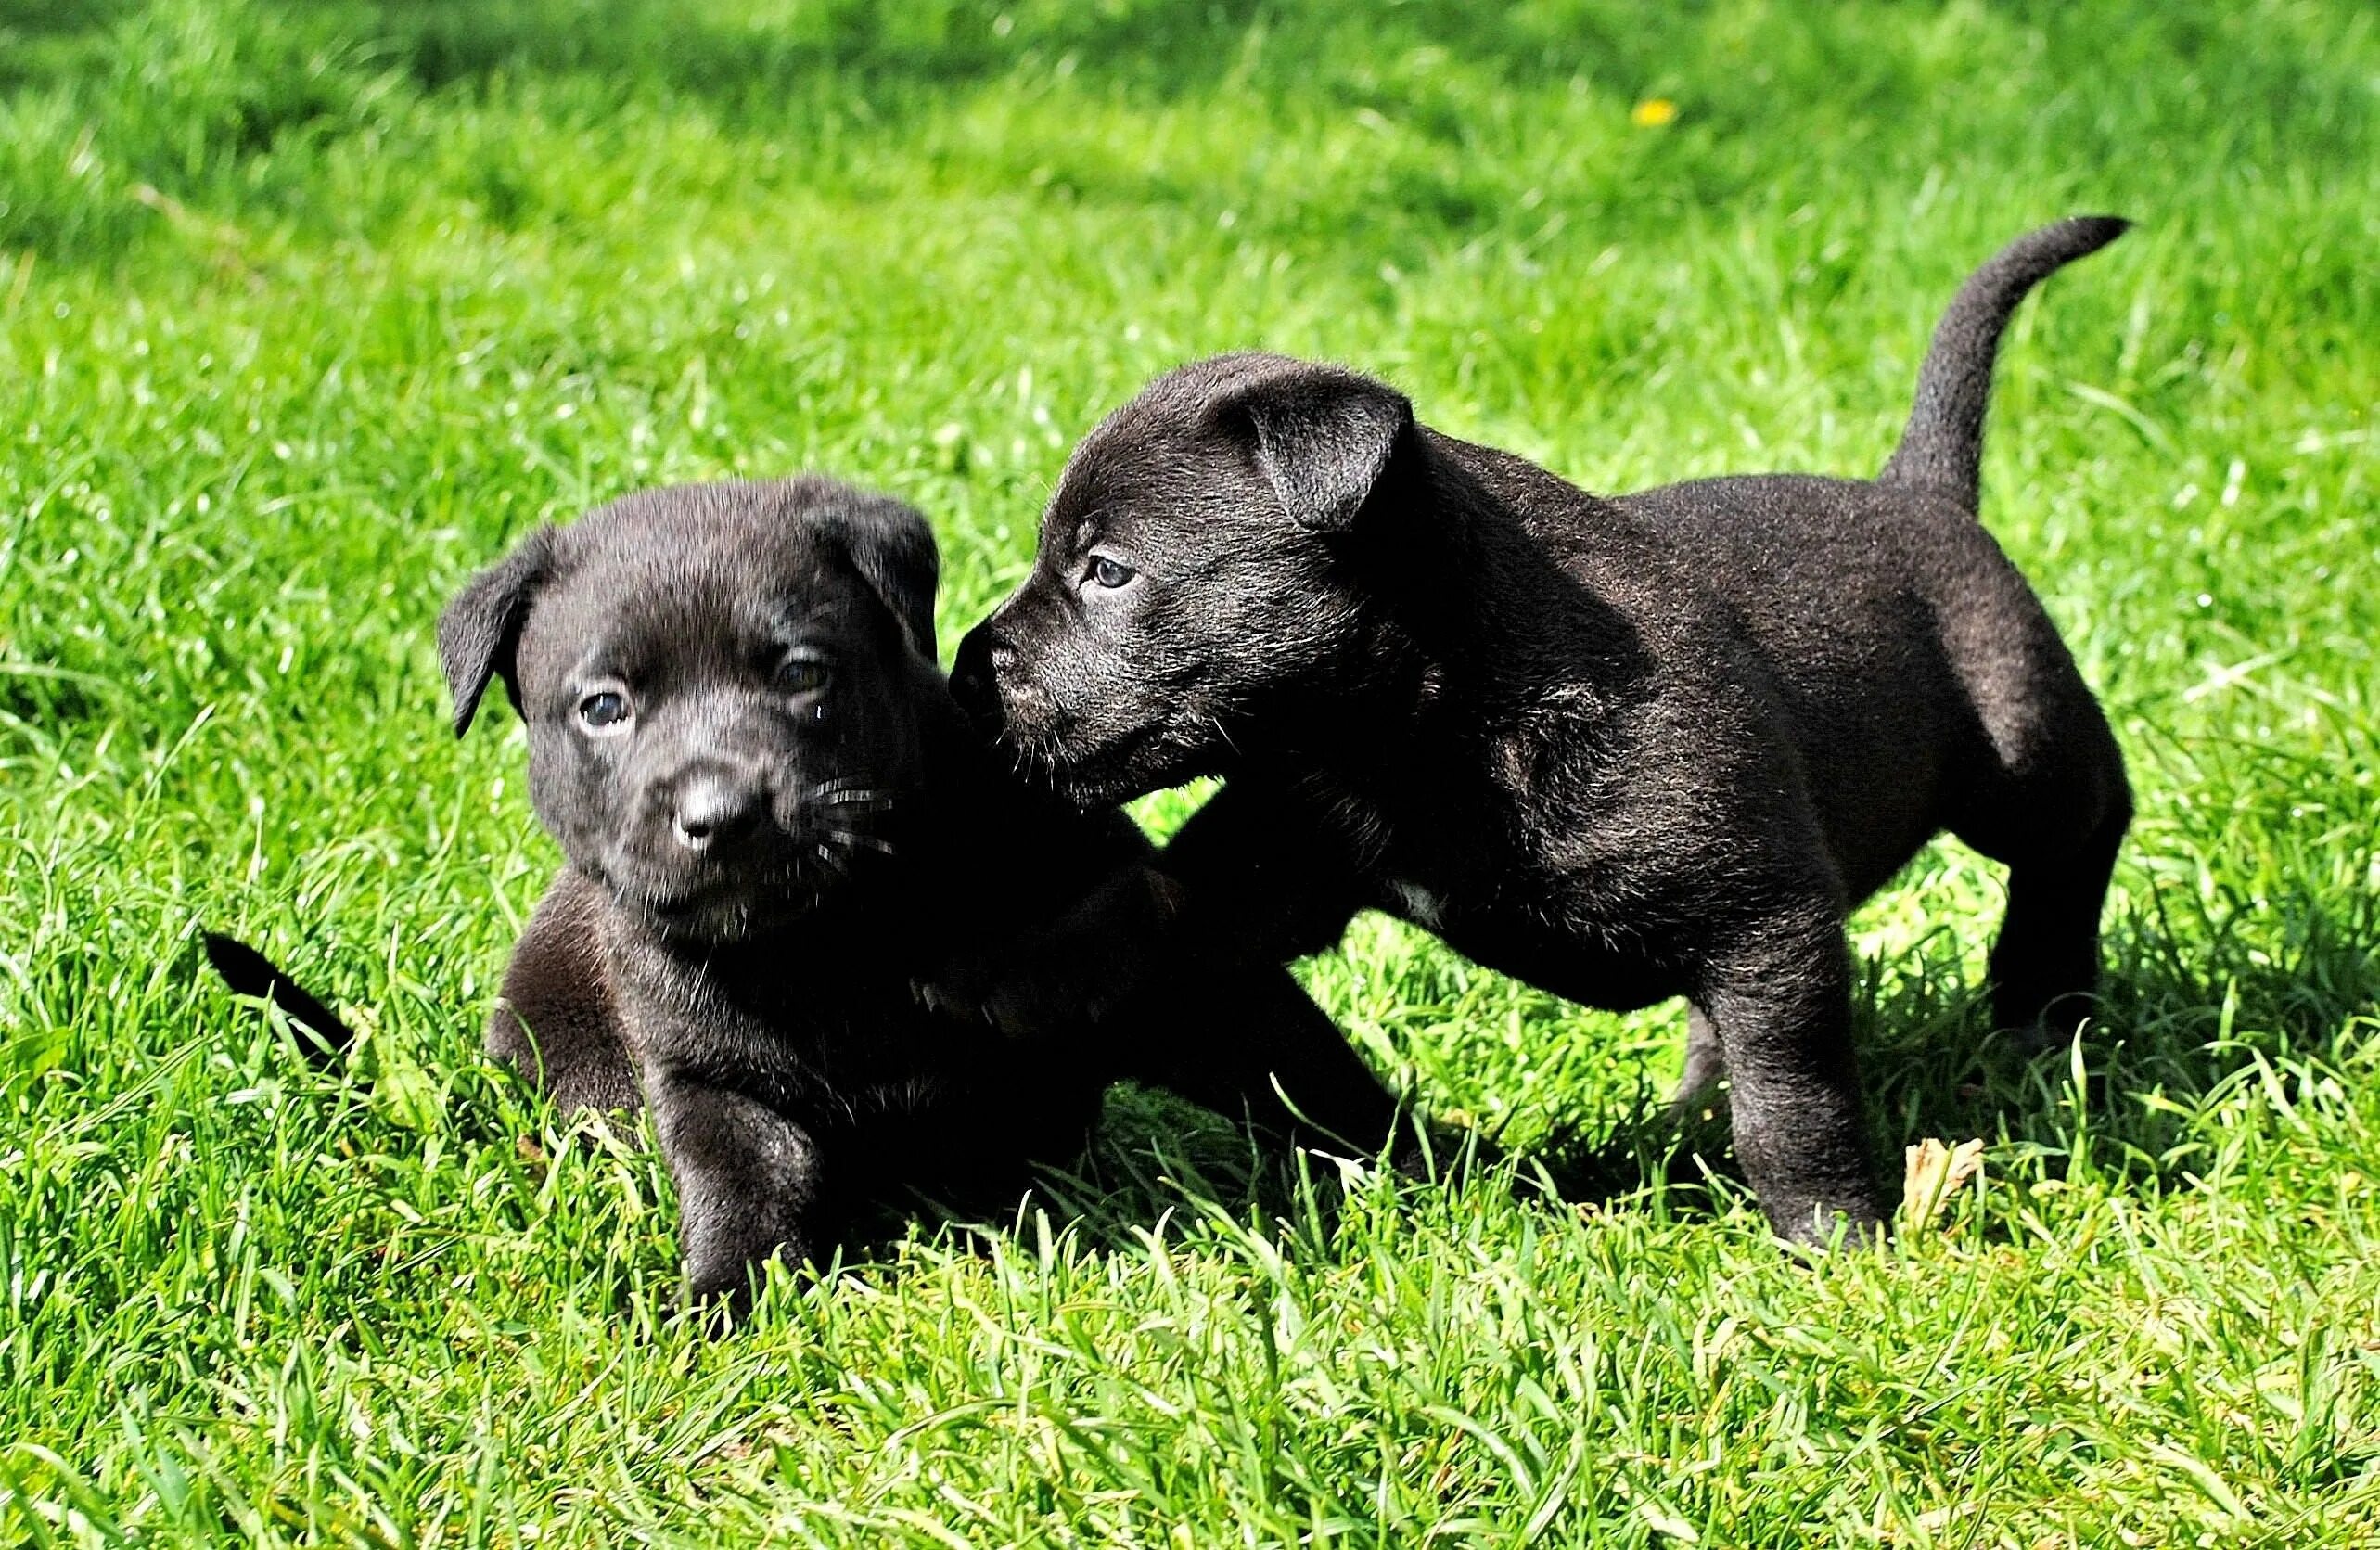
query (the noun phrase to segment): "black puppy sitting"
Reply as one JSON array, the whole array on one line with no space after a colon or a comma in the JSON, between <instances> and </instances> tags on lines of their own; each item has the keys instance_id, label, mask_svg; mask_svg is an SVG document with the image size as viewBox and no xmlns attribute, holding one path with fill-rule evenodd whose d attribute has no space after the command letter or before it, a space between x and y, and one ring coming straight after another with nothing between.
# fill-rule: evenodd
<instances>
[{"instance_id":1,"label":"black puppy sitting","mask_svg":"<svg viewBox=\"0 0 2380 1550\"><path fill-rule=\"evenodd\" d=\"M1599 499L1518 458L1418 426L1402 394L1348 370L1250 353L1180 367L1107 419L1074 452L1045 517L1029 581L962 645L959 698L1077 801L1104 804L1206 773L1230 777L1148 874L1114 889L1017 963L953 970L945 988L1006 1021L1055 999L1120 993L1153 942L1237 941L1280 957L1324 948L1366 906L1426 926L1480 963L1591 1006L1625 1009L1683 994L1693 1009L1686 1095L1727 1074L1738 1158L1777 1232L1811 1242L1883 1221L1862 1142L1844 917L1944 827L2010 868L2008 914L1990 965L2002 1020L2070 1031L2096 983L2098 915L2130 801L2111 731L2038 600L1975 518L1984 412L1999 336L2013 308L2043 275L2115 238L2124 222L2077 218L2021 237L1966 283L1936 334L1902 444L1874 483L1795 476L1718 479Z\"/></svg>"},{"instance_id":2,"label":"black puppy sitting","mask_svg":"<svg viewBox=\"0 0 2380 1550\"><path fill-rule=\"evenodd\" d=\"M1080 1016L1051 1016L1030 1044L998 1047L918 1004L913 983L961 949L994 952L1152 852L1131 821L1114 811L1085 816L1017 783L964 723L935 664L931 614L938 564L929 529L908 506L817 479L668 489L624 498L564 528L541 530L461 592L440 621L440 647L461 734L494 677L529 724L531 802L569 860L514 952L487 1041L492 1052L529 1071L566 1108L650 1108L679 1195L685 1270L695 1295L742 1303L761 1261L824 1256L858 1203L921 1192L944 1200L1013 1198L1029 1160L1064 1160L1079 1152L1107 1085L1132 1077L1295 1134L1305 1122L1368 1148L1388 1135L1396 1105L1279 964L1209 963L1187 952L1158 965L1097 1040Z\"/></svg>"}]
</instances>

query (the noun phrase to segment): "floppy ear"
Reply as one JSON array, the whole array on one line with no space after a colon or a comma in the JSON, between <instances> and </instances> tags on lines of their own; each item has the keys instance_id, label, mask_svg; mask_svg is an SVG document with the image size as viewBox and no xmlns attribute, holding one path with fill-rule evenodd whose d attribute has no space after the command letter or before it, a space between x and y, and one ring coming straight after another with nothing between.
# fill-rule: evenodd
<instances>
[{"instance_id":1,"label":"floppy ear","mask_svg":"<svg viewBox=\"0 0 2380 1550\"><path fill-rule=\"evenodd\" d=\"M554 530L540 527L505 560L477 574L447 606L438 622L438 638L441 662L454 704L454 727L457 737L467 731L492 675L501 677L516 711L520 709L515 650L536 592L550 576L553 567Z\"/></svg>"},{"instance_id":2,"label":"floppy ear","mask_svg":"<svg viewBox=\"0 0 2380 1550\"><path fill-rule=\"evenodd\" d=\"M1414 425L1409 400L1385 385L1352 373L1319 367L1307 367L1258 383L1235 396L1235 406L1252 429L1257 461L1288 515L1300 525L1316 532L1343 532L1350 528L1386 471L1397 445Z\"/></svg>"},{"instance_id":3,"label":"floppy ear","mask_svg":"<svg viewBox=\"0 0 2380 1550\"><path fill-rule=\"evenodd\" d=\"M860 575L894 616L912 647L929 663L938 658L933 609L939 580L939 553L933 534L923 515L903 504L888 498L869 496L838 505L826 517L824 527L842 546Z\"/></svg>"}]
</instances>

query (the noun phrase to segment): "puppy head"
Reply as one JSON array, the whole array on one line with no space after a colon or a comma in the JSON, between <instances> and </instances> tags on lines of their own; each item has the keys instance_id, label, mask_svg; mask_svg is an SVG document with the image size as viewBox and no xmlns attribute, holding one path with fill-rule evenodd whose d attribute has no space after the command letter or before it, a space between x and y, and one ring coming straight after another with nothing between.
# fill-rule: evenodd
<instances>
[{"instance_id":1,"label":"puppy head","mask_svg":"<svg viewBox=\"0 0 2380 1550\"><path fill-rule=\"evenodd\" d=\"M510 557L468 583L440 619L440 645L459 734L467 729L491 679L498 679L530 728L531 802L571 860L667 935L717 941L739 939L799 914L888 851L878 829L889 808L922 779L925 710L938 694L931 613L938 563L930 531L914 509L817 478L778 483L690 486L630 495L565 527L533 532Z\"/></svg>"},{"instance_id":2,"label":"puppy head","mask_svg":"<svg viewBox=\"0 0 2380 1550\"><path fill-rule=\"evenodd\" d=\"M972 715L1077 803L1101 805L1222 769L1233 749L1299 715L1299 705L1368 676L1366 608L1347 570L1357 533L1411 477L1421 452L1409 403L1388 387L1350 372L1266 354L1215 357L1167 374L1106 421L1075 450L1043 522L1033 570L1024 584L962 643L953 685Z\"/></svg>"}]
</instances>

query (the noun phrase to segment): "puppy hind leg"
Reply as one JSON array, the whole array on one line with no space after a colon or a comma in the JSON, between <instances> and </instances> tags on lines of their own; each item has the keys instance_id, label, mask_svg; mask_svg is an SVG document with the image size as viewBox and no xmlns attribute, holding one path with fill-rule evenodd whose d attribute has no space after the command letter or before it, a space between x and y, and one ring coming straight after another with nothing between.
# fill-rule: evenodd
<instances>
[{"instance_id":1,"label":"puppy hind leg","mask_svg":"<svg viewBox=\"0 0 2380 1550\"><path fill-rule=\"evenodd\" d=\"M2132 813L2123 756L2100 706L2036 598L2009 570L1945 619L1946 638L1975 715L1974 743L1954 764L1965 776L1950 794L1942 825L1977 852L2008 867L2008 907L1989 963L1996 1021L2003 1028L2054 1041L2069 1037L2087 1013L2097 984L2099 918L2116 855Z\"/></svg>"},{"instance_id":2,"label":"puppy hind leg","mask_svg":"<svg viewBox=\"0 0 2380 1550\"><path fill-rule=\"evenodd\" d=\"M508 1000L493 1010L483 1042L486 1053L525 1075L566 1118L586 1110L634 1112L643 1107L642 1085L608 1005L547 1001L518 1005Z\"/></svg>"},{"instance_id":3,"label":"puppy hind leg","mask_svg":"<svg viewBox=\"0 0 2380 1550\"><path fill-rule=\"evenodd\" d=\"M1708 1016L1698 1006L1689 1006L1688 1039L1683 1072L1666 1109L1672 1122L1683 1123L1704 1106L1725 1075L1725 1065L1721 1040Z\"/></svg>"},{"instance_id":4,"label":"puppy hind leg","mask_svg":"<svg viewBox=\"0 0 2380 1550\"><path fill-rule=\"evenodd\" d=\"M2069 1038L2090 1011L2098 980L2100 919L2115 861L2131 817L2131 803L2120 753L2101 714L2077 683L2054 739L2043 739L2049 757L1994 780L1948 826L1964 843L2008 868L2008 905L1988 965L1995 1019L2000 1027L2054 1043Z\"/></svg>"},{"instance_id":5,"label":"puppy hind leg","mask_svg":"<svg viewBox=\"0 0 2380 1550\"><path fill-rule=\"evenodd\" d=\"M501 1002L491 1016L484 1041L485 1051L528 1078L567 1115L583 1109L633 1111L642 1107L643 1096L634 1060L613 995L594 916L600 901L593 887L575 873L566 872L541 902L514 950L504 975Z\"/></svg>"},{"instance_id":6,"label":"puppy hind leg","mask_svg":"<svg viewBox=\"0 0 2380 1550\"><path fill-rule=\"evenodd\" d=\"M2008 906L1989 962L1995 1018L2002 1028L2030 1032L2046 1044L2067 1040L2092 1010L2100 970L2100 919L2116 857L2129 822L2129 804L2101 817L2095 826L2069 845L2023 852L2009 860Z\"/></svg>"}]
</instances>

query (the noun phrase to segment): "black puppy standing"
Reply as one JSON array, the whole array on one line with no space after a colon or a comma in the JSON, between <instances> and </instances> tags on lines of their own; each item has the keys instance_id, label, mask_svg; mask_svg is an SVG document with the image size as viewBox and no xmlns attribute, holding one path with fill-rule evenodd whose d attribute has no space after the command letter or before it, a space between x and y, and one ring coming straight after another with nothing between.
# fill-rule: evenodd
<instances>
[{"instance_id":1,"label":"black puppy standing","mask_svg":"<svg viewBox=\"0 0 2380 1550\"><path fill-rule=\"evenodd\" d=\"M2008 913L1990 966L2003 1021L2070 1031L2096 984L2098 914L2130 805L2120 751L2038 599L1975 518L1984 412L2000 332L2038 280L2118 236L2124 222L2086 217L2027 235L1969 279L1936 333L1902 444L1874 483L1788 475L1719 479L1599 499L1520 459L1417 425L1402 394L1349 370L1249 353L1180 367L1104 421L1073 454L1044 519L1031 577L961 646L954 687L1015 752L1078 802L1103 804L1207 773L1229 777L1152 870L1120 883L1019 961L953 972L948 986L1004 1020L1075 996L1117 993L1156 942L1237 940L1279 957L1323 949L1366 906L1423 925L1479 963L1591 1006L1625 1009L1683 994L1694 1030L1683 1097L1727 1075L1737 1154L1775 1230L1798 1241L1875 1228L1885 1214L1865 1159L1852 1054L1846 915L1945 827L2010 869Z\"/></svg>"},{"instance_id":2,"label":"black puppy standing","mask_svg":"<svg viewBox=\"0 0 2380 1550\"><path fill-rule=\"evenodd\" d=\"M1132 1077L1295 1134L1304 1122L1368 1147L1388 1137L1396 1105L1279 965L1216 964L1176 954L1145 981L1094 1044L1082 1018L1051 1016L1030 1044L997 1048L919 1005L912 985L961 949L993 952L1151 852L1131 820L1112 811L1086 816L1019 787L964 723L935 664L931 612L938 566L929 529L910 507L819 479L667 489L621 499L565 528L541 530L454 599L439 627L458 734L467 729L490 679L500 679L529 726L531 802L569 860L514 951L488 1044L569 1108L650 1108L679 1195L685 1268L694 1294L741 1304L762 1261L824 1256L858 1204L919 1191L946 1200L1013 1198L1028 1162L1075 1156L1110 1082Z\"/></svg>"}]
</instances>

